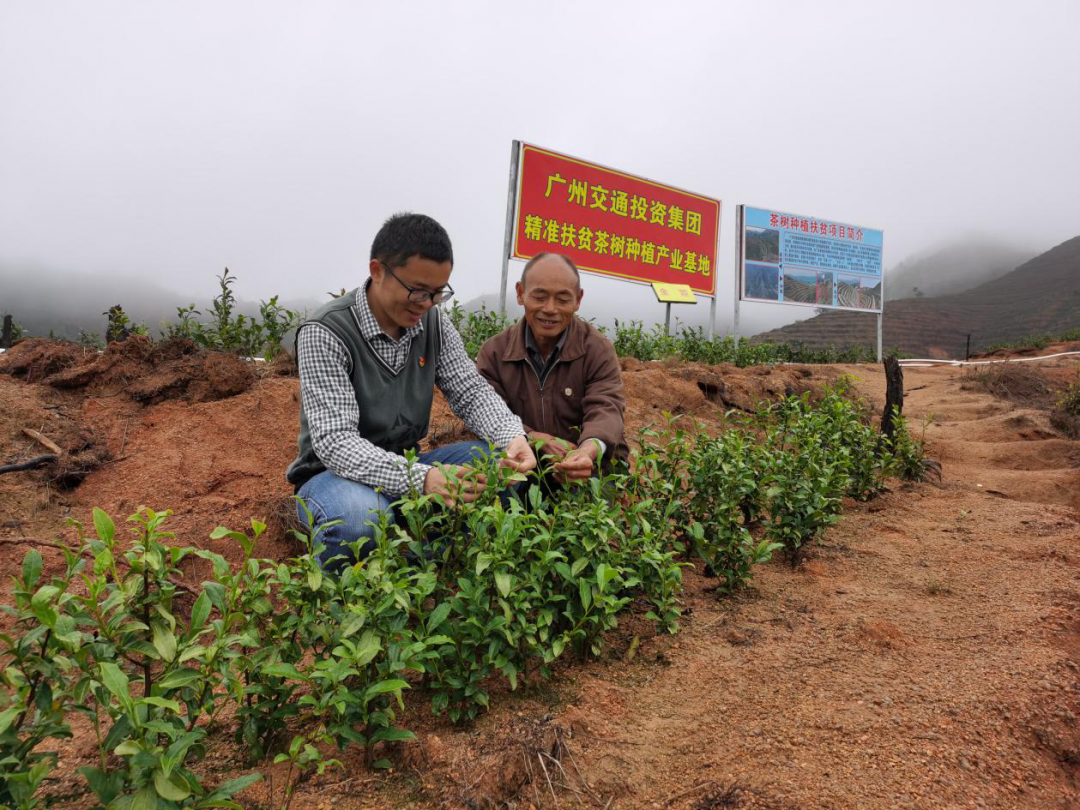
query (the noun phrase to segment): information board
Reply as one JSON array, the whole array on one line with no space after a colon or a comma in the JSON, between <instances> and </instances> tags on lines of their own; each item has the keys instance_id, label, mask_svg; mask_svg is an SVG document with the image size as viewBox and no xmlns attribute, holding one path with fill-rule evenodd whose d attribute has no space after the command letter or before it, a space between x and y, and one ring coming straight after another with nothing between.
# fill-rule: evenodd
<instances>
[{"instance_id":1,"label":"information board","mask_svg":"<svg viewBox=\"0 0 1080 810\"><path fill-rule=\"evenodd\" d=\"M721 201L527 144L522 144L516 194L515 216L510 257L527 260L544 251L569 255L581 270L643 283L687 284L698 294L715 295Z\"/></svg>"},{"instance_id":2,"label":"information board","mask_svg":"<svg viewBox=\"0 0 1080 810\"><path fill-rule=\"evenodd\" d=\"M882 257L883 231L812 217L806 217L768 209L740 206L741 237L740 266L740 296L742 300L872 312L882 312L883 290Z\"/></svg>"}]
</instances>

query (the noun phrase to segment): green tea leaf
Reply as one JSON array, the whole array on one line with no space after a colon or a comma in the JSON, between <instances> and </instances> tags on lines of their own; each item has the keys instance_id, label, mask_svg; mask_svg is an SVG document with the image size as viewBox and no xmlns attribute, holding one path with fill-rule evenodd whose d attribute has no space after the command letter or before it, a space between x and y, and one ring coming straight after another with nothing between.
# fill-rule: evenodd
<instances>
[{"instance_id":1,"label":"green tea leaf","mask_svg":"<svg viewBox=\"0 0 1080 810\"><path fill-rule=\"evenodd\" d=\"M132 756L142 751L142 747L138 743L128 740L121 743L114 748L114 753L120 756Z\"/></svg>"},{"instance_id":2,"label":"green tea leaf","mask_svg":"<svg viewBox=\"0 0 1080 810\"><path fill-rule=\"evenodd\" d=\"M354 613L343 625L340 632L340 637L344 639L350 637L362 628L368 617L363 613Z\"/></svg>"},{"instance_id":3,"label":"green tea leaf","mask_svg":"<svg viewBox=\"0 0 1080 810\"><path fill-rule=\"evenodd\" d=\"M212 609L212 603L209 595L205 589L193 603L190 624L190 628L193 634L204 627Z\"/></svg>"},{"instance_id":4,"label":"green tea leaf","mask_svg":"<svg viewBox=\"0 0 1080 810\"><path fill-rule=\"evenodd\" d=\"M160 770L154 773L154 787L160 797L170 801L182 801L191 795L191 791L183 781L179 775L175 774L171 777L166 776Z\"/></svg>"},{"instance_id":5,"label":"green tea leaf","mask_svg":"<svg viewBox=\"0 0 1080 810\"><path fill-rule=\"evenodd\" d=\"M39 579L42 569L42 558L40 553L35 549L28 552L24 558L22 571L23 575L24 587L28 590L33 589Z\"/></svg>"},{"instance_id":6,"label":"green tea leaf","mask_svg":"<svg viewBox=\"0 0 1080 810\"><path fill-rule=\"evenodd\" d=\"M492 563L494 559L490 553L482 552L477 555L475 570L476 576L480 576Z\"/></svg>"},{"instance_id":7,"label":"green tea leaf","mask_svg":"<svg viewBox=\"0 0 1080 810\"><path fill-rule=\"evenodd\" d=\"M157 793L153 785L147 785L133 797L129 810L157 810L160 804Z\"/></svg>"},{"instance_id":8,"label":"green tea leaf","mask_svg":"<svg viewBox=\"0 0 1080 810\"><path fill-rule=\"evenodd\" d=\"M596 573L596 580L598 588L601 593L605 592L608 584L618 576L618 571L605 563L601 563L597 566Z\"/></svg>"},{"instance_id":9,"label":"green tea leaf","mask_svg":"<svg viewBox=\"0 0 1080 810\"><path fill-rule=\"evenodd\" d=\"M500 571L495 574L495 580L498 590L503 597L507 597L509 595L512 585L513 578L509 572L504 571Z\"/></svg>"},{"instance_id":10,"label":"green tea leaf","mask_svg":"<svg viewBox=\"0 0 1080 810\"><path fill-rule=\"evenodd\" d=\"M212 605L220 611L225 611L225 601L226 591L224 586L217 582L203 581L204 592L208 595Z\"/></svg>"},{"instance_id":11,"label":"green tea leaf","mask_svg":"<svg viewBox=\"0 0 1080 810\"><path fill-rule=\"evenodd\" d=\"M18 706L12 706L0 713L0 735L4 734L21 712L21 708Z\"/></svg>"},{"instance_id":12,"label":"green tea leaf","mask_svg":"<svg viewBox=\"0 0 1080 810\"><path fill-rule=\"evenodd\" d=\"M372 734L368 744L373 746L376 742L385 741L406 741L416 739L416 735L410 731L396 727L387 727L379 730Z\"/></svg>"},{"instance_id":13,"label":"green tea leaf","mask_svg":"<svg viewBox=\"0 0 1080 810\"><path fill-rule=\"evenodd\" d=\"M436 630L440 627L449 615L451 608L450 602L442 602L433 609L429 615L426 624L427 628L429 632Z\"/></svg>"},{"instance_id":14,"label":"green tea leaf","mask_svg":"<svg viewBox=\"0 0 1080 810\"><path fill-rule=\"evenodd\" d=\"M260 672L267 675L303 681L310 680L307 676L297 670L293 664L283 662L279 662L261 667Z\"/></svg>"},{"instance_id":15,"label":"green tea leaf","mask_svg":"<svg viewBox=\"0 0 1080 810\"><path fill-rule=\"evenodd\" d=\"M156 684L164 690L169 690L182 688L198 681L203 677L201 672L197 670L189 668L180 668L168 674Z\"/></svg>"},{"instance_id":16,"label":"green tea leaf","mask_svg":"<svg viewBox=\"0 0 1080 810\"><path fill-rule=\"evenodd\" d=\"M163 625L155 622L152 625L152 644L162 659L168 662L172 662L176 658L177 641L173 632Z\"/></svg>"},{"instance_id":17,"label":"green tea leaf","mask_svg":"<svg viewBox=\"0 0 1080 810\"><path fill-rule=\"evenodd\" d=\"M361 666L365 665L375 658L382 649L382 645L376 636L372 631L368 630L361 637L360 641L357 645L354 661L356 665Z\"/></svg>"},{"instance_id":18,"label":"green tea leaf","mask_svg":"<svg viewBox=\"0 0 1080 810\"><path fill-rule=\"evenodd\" d=\"M221 807L226 805L216 803L218 800L230 798L237 793L263 778L260 773L252 773L223 782L200 803L200 807Z\"/></svg>"},{"instance_id":19,"label":"green tea leaf","mask_svg":"<svg viewBox=\"0 0 1080 810\"><path fill-rule=\"evenodd\" d=\"M592 601L592 585L587 579L579 579L578 581L580 598L582 606L587 610L591 607Z\"/></svg>"},{"instance_id":20,"label":"green tea leaf","mask_svg":"<svg viewBox=\"0 0 1080 810\"><path fill-rule=\"evenodd\" d=\"M134 704L129 691L129 682L127 677L117 665L111 662L100 662L99 667L102 682L105 686L121 703L128 712L132 713L134 709Z\"/></svg>"},{"instance_id":21,"label":"green tea leaf","mask_svg":"<svg viewBox=\"0 0 1080 810\"><path fill-rule=\"evenodd\" d=\"M409 687L408 683L401 679L389 679L371 685L365 692L365 697L370 698L380 694L399 691Z\"/></svg>"},{"instance_id":22,"label":"green tea leaf","mask_svg":"<svg viewBox=\"0 0 1080 810\"><path fill-rule=\"evenodd\" d=\"M113 541L115 533L115 525L111 517L105 512L98 507L94 507L93 512L93 520L98 538L107 545L111 545Z\"/></svg>"},{"instance_id":23,"label":"green tea leaf","mask_svg":"<svg viewBox=\"0 0 1080 810\"><path fill-rule=\"evenodd\" d=\"M123 788L125 775L121 772L108 772L95 767L85 766L77 769L78 773L86 779L88 785L100 802L104 805L110 804Z\"/></svg>"},{"instance_id":24,"label":"green tea leaf","mask_svg":"<svg viewBox=\"0 0 1080 810\"><path fill-rule=\"evenodd\" d=\"M139 700L138 703L150 705L168 709L177 714L180 714L180 704L176 701L155 696L147 696Z\"/></svg>"}]
</instances>

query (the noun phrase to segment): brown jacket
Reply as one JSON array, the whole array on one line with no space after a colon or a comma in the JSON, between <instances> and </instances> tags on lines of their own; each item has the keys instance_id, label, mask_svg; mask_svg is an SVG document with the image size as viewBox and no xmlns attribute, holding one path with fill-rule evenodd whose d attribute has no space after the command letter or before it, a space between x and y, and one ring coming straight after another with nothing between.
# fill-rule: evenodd
<instances>
[{"instance_id":1,"label":"brown jacket","mask_svg":"<svg viewBox=\"0 0 1080 810\"><path fill-rule=\"evenodd\" d=\"M483 345L476 361L477 369L523 421L527 431L539 430L578 444L589 438L600 439L607 446L604 461L629 458L624 433L624 415L625 403L619 362L612 343L590 324L574 316L558 360L549 373L541 390L538 376L526 358L525 319L492 338Z\"/></svg>"}]
</instances>

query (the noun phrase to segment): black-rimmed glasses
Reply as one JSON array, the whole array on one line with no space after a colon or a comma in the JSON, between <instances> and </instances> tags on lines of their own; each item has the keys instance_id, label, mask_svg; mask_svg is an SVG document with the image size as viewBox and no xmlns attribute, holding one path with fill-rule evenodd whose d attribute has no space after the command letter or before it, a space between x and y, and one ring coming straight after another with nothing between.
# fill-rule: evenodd
<instances>
[{"instance_id":1,"label":"black-rimmed glasses","mask_svg":"<svg viewBox=\"0 0 1080 810\"><path fill-rule=\"evenodd\" d=\"M452 288L448 285L442 289L434 292L424 289L411 287L403 282L386 263L380 262L386 271L403 287L408 291L408 300L414 303L423 303L430 300L435 304L439 304L446 301L453 296L454 292Z\"/></svg>"}]
</instances>

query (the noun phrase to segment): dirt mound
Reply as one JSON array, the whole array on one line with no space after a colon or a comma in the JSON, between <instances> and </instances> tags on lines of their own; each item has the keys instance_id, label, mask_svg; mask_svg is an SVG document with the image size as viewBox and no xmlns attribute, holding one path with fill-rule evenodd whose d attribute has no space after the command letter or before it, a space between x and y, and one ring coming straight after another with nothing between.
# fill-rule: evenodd
<instances>
[{"instance_id":1,"label":"dirt mound","mask_svg":"<svg viewBox=\"0 0 1080 810\"><path fill-rule=\"evenodd\" d=\"M186 399L197 402L213 401L237 395L249 389L257 378L253 366L234 355L201 350L190 340L174 339L154 344L146 336L134 336L126 341L113 343L102 353L88 363L76 365L48 377L44 382L58 388L85 388L94 393L112 395L122 393L139 402L158 402L168 399Z\"/></svg>"},{"instance_id":2,"label":"dirt mound","mask_svg":"<svg viewBox=\"0 0 1080 810\"><path fill-rule=\"evenodd\" d=\"M707 401L716 406L753 413L764 402L802 393L819 391L822 385L835 381L838 375L826 366L789 365L775 366L759 366L743 369L730 364L713 366L697 363L683 363L676 360L668 360L663 363L664 371L671 376L693 382Z\"/></svg>"},{"instance_id":3,"label":"dirt mound","mask_svg":"<svg viewBox=\"0 0 1080 810\"><path fill-rule=\"evenodd\" d=\"M1080 351L1080 341L1059 341L1039 346L1035 346L999 348L974 357L980 359L1000 359L1018 357L1027 357L1042 356L1067 352Z\"/></svg>"},{"instance_id":4,"label":"dirt mound","mask_svg":"<svg viewBox=\"0 0 1080 810\"><path fill-rule=\"evenodd\" d=\"M40 382L45 378L68 369L96 356L96 352L73 343L43 339L32 338L21 341L14 346L0 357L0 373L7 374L20 378L30 383Z\"/></svg>"}]
</instances>

